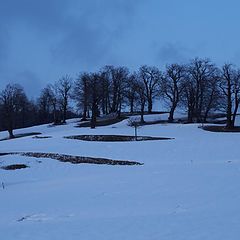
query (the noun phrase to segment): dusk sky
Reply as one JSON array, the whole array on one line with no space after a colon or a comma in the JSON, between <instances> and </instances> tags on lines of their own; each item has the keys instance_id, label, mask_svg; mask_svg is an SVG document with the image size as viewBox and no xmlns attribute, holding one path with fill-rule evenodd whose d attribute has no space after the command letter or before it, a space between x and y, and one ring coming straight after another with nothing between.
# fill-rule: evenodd
<instances>
[{"instance_id":1,"label":"dusk sky","mask_svg":"<svg viewBox=\"0 0 240 240\"><path fill-rule=\"evenodd\" d=\"M239 11L240 7L240 2L236 0L203 0L199 1L191 0L91 0L87 1L75 0L10 0L6 1L0 0L0 90L8 83L20 83L25 89L29 96L35 97L46 84L58 80L62 75L69 74L74 78L80 71L94 71L105 65L123 65L135 70L141 65L145 64L158 66L162 70L167 63L184 62L197 56L210 58L219 65L230 61L240 67L240 33L239 29L240 17Z\"/></svg>"}]
</instances>

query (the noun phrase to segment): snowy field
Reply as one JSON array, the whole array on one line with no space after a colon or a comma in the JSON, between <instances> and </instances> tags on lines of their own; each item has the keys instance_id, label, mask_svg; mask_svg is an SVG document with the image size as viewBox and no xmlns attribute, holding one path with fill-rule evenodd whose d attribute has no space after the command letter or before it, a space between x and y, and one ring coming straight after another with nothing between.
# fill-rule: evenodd
<instances>
[{"instance_id":1,"label":"snowy field","mask_svg":"<svg viewBox=\"0 0 240 240\"><path fill-rule=\"evenodd\" d=\"M87 128L75 128L76 120L69 120L66 126L49 127L45 125L19 130L15 133L41 132L43 136L49 136L53 138L41 139L36 139L28 137L0 142L0 152L14 152L19 151L46 152L95 157L101 157L119 160L131 160L145 163L141 166L118 166L75 164L65 163L50 159L39 159L13 155L0 157L0 166L16 163L26 163L30 168L12 171L0 170L0 182L4 183L6 189L0 188L0 240L60 240L65 239L80 240L238 240L240 235L240 151L239 147L240 133L217 133L202 131L197 124L161 124L144 126L139 129L139 135L166 137L175 138L174 140L162 141L128 142L91 142L68 139L62 137L81 134L112 134L133 135L134 129L128 126L126 120L111 126L99 127L94 130ZM7 132L0 132L0 138L7 137ZM155 115L146 120L157 120Z\"/></svg>"}]
</instances>

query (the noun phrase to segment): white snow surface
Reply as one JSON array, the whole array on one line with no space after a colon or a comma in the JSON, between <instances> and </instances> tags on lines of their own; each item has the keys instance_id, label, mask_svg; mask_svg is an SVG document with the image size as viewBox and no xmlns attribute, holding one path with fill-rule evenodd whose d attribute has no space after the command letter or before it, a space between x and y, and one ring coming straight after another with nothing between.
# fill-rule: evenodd
<instances>
[{"instance_id":1,"label":"white snow surface","mask_svg":"<svg viewBox=\"0 0 240 240\"><path fill-rule=\"evenodd\" d=\"M68 139L62 137L81 134L119 134L130 135L134 134L134 129L128 126L126 120L110 126L100 127L93 130L88 128L75 128L77 118L69 121L67 125L54 127L46 125L17 130L16 133L41 132L43 136L52 136L47 139L35 139L31 137L27 137L0 142L0 152L10 152L23 151L60 153L73 155L109 158L119 160L132 160L145 163L141 166L116 166L63 163L52 159L39 159L13 155L4 156L0 157L0 166L16 163L26 163L30 168L12 171L0 170L0 182L4 183L6 189L0 188L0 240L60 240L64 239L99 240L218 240L238 240L240 235L240 160L239 151L240 133L216 133L204 131L198 128L198 124L160 124L144 126L139 129L139 135L169 137L175 140L163 141L121 142L91 142ZM0 131L0 139L8 134ZM147 118L152 120L155 116Z\"/></svg>"}]
</instances>

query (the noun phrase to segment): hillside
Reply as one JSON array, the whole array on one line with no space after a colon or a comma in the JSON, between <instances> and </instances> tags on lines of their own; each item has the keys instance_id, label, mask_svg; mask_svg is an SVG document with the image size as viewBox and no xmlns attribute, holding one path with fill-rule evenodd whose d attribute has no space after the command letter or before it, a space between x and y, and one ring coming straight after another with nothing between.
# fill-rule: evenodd
<instances>
[{"instance_id":1,"label":"hillside","mask_svg":"<svg viewBox=\"0 0 240 240\"><path fill-rule=\"evenodd\" d=\"M72 164L68 162L61 162L55 159L29 157L16 154L0 156L0 167L12 164L26 164L27 168L16 170L8 170L0 169L0 180L3 184L0 190L0 239L37 240L85 239L90 240L121 240L125 239L134 240L171 240L175 239L192 240L217 240L236 239L240 234L239 224L240 218L240 164L239 151L240 133L215 133L202 130L198 124L159 124L142 126L138 131L140 136L164 137L172 139L166 140L118 142L107 142L85 141L63 138L68 136L81 135L134 135L134 129L128 126L127 120L108 126L98 127L94 129L75 127L78 119L68 120L67 125L52 127L45 125L16 130L16 133L38 132L43 133L37 138L32 136L10 140L0 141L0 153L23 152L51 153L87 157L139 162L144 164L130 166L83 164ZM7 137L7 132L0 132L0 138ZM157 120L155 116L147 116L147 120ZM167 117L162 115L161 120Z\"/></svg>"}]
</instances>

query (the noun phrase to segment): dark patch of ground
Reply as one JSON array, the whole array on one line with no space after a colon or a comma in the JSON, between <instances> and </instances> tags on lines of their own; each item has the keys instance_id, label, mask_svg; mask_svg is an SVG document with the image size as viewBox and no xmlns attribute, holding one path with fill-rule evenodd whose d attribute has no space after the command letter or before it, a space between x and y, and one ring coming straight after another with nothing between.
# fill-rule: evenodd
<instances>
[{"instance_id":1,"label":"dark patch of ground","mask_svg":"<svg viewBox=\"0 0 240 240\"><path fill-rule=\"evenodd\" d=\"M117 142L136 141L141 141L158 140L170 140L174 138L157 137L143 136L138 136L136 140L135 136L119 135L75 135L77 136L73 136L65 137L65 138L78 140L89 141L93 141L112 142Z\"/></svg>"},{"instance_id":2,"label":"dark patch of ground","mask_svg":"<svg viewBox=\"0 0 240 240\"><path fill-rule=\"evenodd\" d=\"M67 125L67 123L59 122L55 123L52 123L47 126L50 127L55 127L65 125Z\"/></svg>"},{"instance_id":3,"label":"dark patch of ground","mask_svg":"<svg viewBox=\"0 0 240 240\"><path fill-rule=\"evenodd\" d=\"M218 124L226 124L226 118L226 114L224 113L217 113L209 115L207 119L207 123ZM225 119L218 119L220 118L225 118Z\"/></svg>"},{"instance_id":4,"label":"dark patch of ground","mask_svg":"<svg viewBox=\"0 0 240 240\"><path fill-rule=\"evenodd\" d=\"M24 164L11 164L13 165L2 166L1 169L8 170L14 170L27 168L30 167Z\"/></svg>"},{"instance_id":5,"label":"dark patch of ground","mask_svg":"<svg viewBox=\"0 0 240 240\"><path fill-rule=\"evenodd\" d=\"M52 138L52 136L34 136L33 139L45 139Z\"/></svg>"},{"instance_id":6,"label":"dark patch of ground","mask_svg":"<svg viewBox=\"0 0 240 240\"><path fill-rule=\"evenodd\" d=\"M126 117L123 117L119 118L101 118L97 119L96 125L97 127L102 126L108 126L114 124L115 124L124 120L128 118ZM90 127L91 125L90 119L89 121L84 122L80 122L76 127Z\"/></svg>"},{"instance_id":7,"label":"dark patch of ground","mask_svg":"<svg viewBox=\"0 0 240 240\"><path fill-rule=\"evenodd\" d=\"M89 157L77 156L61 154L49 153L45 153L27 152L11 152L7 153L0 153L0 156L11 155L19 155L28 157L41 158L48 158L57 160L63 162L69 162L73 164L87 163L88 164L97 164L116 165L143 165L143 163L140 163L135 161L119 160L115 160L103 158L97 158Z\"/></svg>"},{"instance_id":8,"label":"dark patch of ground","mask_svg":"<svg viewBox=\"0 0 240 240\"><path fill-rule=\"evenodd\" d=\"M147 115L159 115L168 113L170 112L162 111L152 111L151 113L145 112L144 111L144 116ZM141 114L140 110L139 112L129 113L131 112L122 112L122 116L130 116L141 115Z\"/></svg>"},{"instance_id":9,"label":"dark patch of ground","mask_svg":"<svg viewBox=\"0 0 240 240\"><path fill-rule=\"evenodd\" d=\"M142 126L148 125L161 124L166 124L170 122L167 120L155 120L155 121L141 122L139 122L139 125ZM171 122L174 123L176 122Z\"/></svg>"},{"instance_id":10,"label":"dark patch of ground","mask_svg":"<svg viewBox=\"0 0 240 240\"><path fill-rule=\"evenodd\" d=\"M224 126L218 126L220 125L215 126L205 125L207 126L203 126L202 129L207 131L216 132L240 132L240 127L235 127L231 129L229 129Z\"/></svg>"},{"instance_id":11,"label":"dark patch of ground","mask_svg":"<svg viewBox=\"0 0 240 240\"><path fill-rule=\"evenodd\" d=\"M219 119L213 120L215 119L211 120L211 119L207 121L207 123L218 124L226 124L227 120L217 120Z\"/></svg>"},{"instance_id":12,"label":"dark patch of ground","mask_svg":"<svg viewBox=\"0 0 240 240\"><path fill-rule=\"evenodd\" d=\"M108 126L114 124L115 124L122 121L123 120L127 119L131 116L139 115L142 113L140 112L136 112L132 113L126 112L122 112L121 115L121 117L118 117L116 113L115 113L100 117L97 118L97 121L96 126ZM81 122L75 127L90 127L90 119L86 119L86 121ZM159 114L164 114L169 112L153 111L155 112L149 113L145 112L144 115L154 114L158 115ZM151 122L150 124L152 124Z\"/></svg>"},{"instance_id":13,"label":"dark patch of ground","mask_svg":"<svg viewBox=\"0 0 240 240\"><path fill-rule=\"evenodd\" d=\"M14 135L14 138L9 138L9 137L1 139L0 140L1 141L10 140L18 138L26 137L31 136L38 135L42 134L39 132L31 132L31 133L17 134Z\"/></svg>"},{"instance_id":14,"label":"dark patch of ground","mask_svg":"<svg viewBox=\"0 0 240 240\"><path fill-rule=\"evenodd\" d=\"M10 155L10 153L0 153L0 158L1 156Z\"/></svg>"},{"instance_id":15,"label":"dark patch of ground","mask_svg":"<svg viewBox=\"0 0 240 240\"><path fill-rule=\"evenodd\" d=\"M80 156L76 156L60 154L48 153L41 153L27 152L25 153L21 153L22 156L32 157L39 158L49 158L57 160L63 162L69 162L73 164L79 164L83 163L92 164L97 164L116 165L144 165L141 163L133 161L119 160L114 160L103 158L84 157Z\"/></svg>"},{"instance_id":16,"label":"dark patch of ground","mask_svg":"<svg viewBox=\"0 0 240 240\"><path fill-rule=\"evenodd\" d=\"M226 117L226 113L211 113L213 114L209 114L208 117L209 118L213 119L222 118Z\"/></svg>"}]
</instances>

